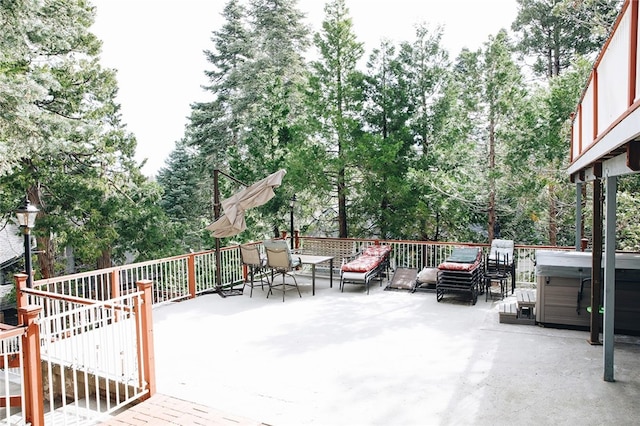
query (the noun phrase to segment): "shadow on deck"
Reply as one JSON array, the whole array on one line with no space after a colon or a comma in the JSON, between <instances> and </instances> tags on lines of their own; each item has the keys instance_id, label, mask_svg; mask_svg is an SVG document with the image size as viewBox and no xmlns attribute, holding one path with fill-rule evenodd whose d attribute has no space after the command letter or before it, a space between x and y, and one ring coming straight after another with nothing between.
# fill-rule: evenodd
<instances>
[{"instance_id":1,"label":"shadow on deck","mask_svg":"<svg viewBox=\"0 0 640 426\"><path fill-rule=\"evenodd\" d=\"M499 323L499 302L479 300L475 307L452 298L437 302L434 292L385 291L373 280L369 296L363 286L349 285L341 293L337 277L331 289L325 276L317 278L315 297L311 295L310 276L298 275L302 297L295 292L287 293L284 304L281 297L269 297L256 287L251 299L248 294L223 298L214 293L154 309L154 332L158 396L107 422L111 425L132 424L120 419L162 412L153 405L166 406L183 414L212 413L213 419L174 424L225 424L227 418L245 424L302 425L377 424L540 424L569 423L580 417L583 424L625 424L634 418L640 393L640 377L637 366L640 344L637 338L616 336L616 384L602 381L603 348L587 344L588 332Z\"/></svg>"}]
</instances>

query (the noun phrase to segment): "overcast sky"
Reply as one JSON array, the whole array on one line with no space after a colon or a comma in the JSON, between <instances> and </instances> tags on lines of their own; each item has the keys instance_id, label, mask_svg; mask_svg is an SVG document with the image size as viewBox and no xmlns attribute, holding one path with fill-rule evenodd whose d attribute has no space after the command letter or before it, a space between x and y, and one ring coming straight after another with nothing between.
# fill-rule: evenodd
<instances>
[{"instance_id":1,"label":"overcast sky","mask_svg":"<svg viewBox=\"0 0 640 426\"><path fill-rule=\"evenodd\" d=\"M182 138L192 102L209 100L200 87L207 83L204 71L211 68L204 57L203 50L212 48L211 34L223 24L221 13L227 0L92 0L97 9L96 22L92 30L103 41L102 66L116 69L119 88L118 102L122 105L123 120L129 131L136 135L138 144L136 159L148 159L143 172L149 176L155 175L159 168L163 167L176 142ZM443 45L454 58L464 46L474 50L502 28L508 29L517 15L517 0L347 0L356 35L366 46L365 56L385 38L395 42L414 40L416 23L427 23L432 29L441 24L444 28ZM299 0L298 6L307 16L307 22L315 32L319 30L324 16L324 0Z\"/></svg>"}]
</instances>

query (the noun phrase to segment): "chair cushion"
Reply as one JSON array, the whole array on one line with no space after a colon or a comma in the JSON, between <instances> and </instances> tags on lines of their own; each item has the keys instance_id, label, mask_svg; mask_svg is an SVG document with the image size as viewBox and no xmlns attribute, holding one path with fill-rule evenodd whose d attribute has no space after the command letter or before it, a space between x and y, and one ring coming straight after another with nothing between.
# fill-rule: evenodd
<instances>
[{"instance_id":1,"label":"chair cushion","mask_svg":"<svg viewBox=\"0 0 640 426\"><path fill-rule=\"evenodd\" d=\"M439 270L456 271L471 271L479 266L479 262L469 263L446 262L442 262L438 267Z\"/></svg>"},{"instance_id":2,"label":"chair cushion","mask_svg":"<svg viewBox=\"0 0 640 426\"><path fill-rule=\"evenodd\" d=\"M363 255L370 256L376 256L383 257L390 253L392 249L391 246L383 245L374 245L366 247L363 251Z\"/></svg>"},{"instance_id":3,"label":"chair cushion","mask_svg":"<svg viewBox=\"0 0 640 426\"><path fill-rule=\"evenodd\" d=\"M418 274L416 280L420 283L435 284L437 281L438 269L434 268L424 267Z\"/></svg>"},{"instance_id":4,"label":"chair cushion","mask_svg":"<svg viewBox=\"0 0 640 426\"><path fill-rule=\"evenodd\" d=\"M489 255L489 259L495 260L498 259L498 255L502 259L506 255L510 263L513 261L514 255L514 249L515 245L513 240L494 239L492 242L490 251Z\"/></svg>"},{"instance_id":5,"label":"chair cushion","mask_svg":"<svg viewBox=\"0 0 640 426\"><path fill-rule=\"evenodd\" d=\"M367 272L372 270L376 268L381 263L382 259L377 256L368 256L362 255L351 261L343 265L341 269L345 272Z\"/></svg>"}]
</instances>

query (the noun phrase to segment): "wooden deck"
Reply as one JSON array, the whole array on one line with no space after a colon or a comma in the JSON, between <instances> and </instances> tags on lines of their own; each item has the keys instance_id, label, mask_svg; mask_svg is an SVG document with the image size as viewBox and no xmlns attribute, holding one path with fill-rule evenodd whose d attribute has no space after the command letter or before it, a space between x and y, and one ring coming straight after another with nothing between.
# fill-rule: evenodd
<instances>
[{"instance_id":1,"label":"wooden deck","mask_svg":"<svg viewBox=\"0 0 640 426\"><path fill-rule=\"evenodd\" d=\"M110 426L143 425L187 425L220 426L228 425L243 426L265 425L264 423L233 415L202 405L161 394L156 394L147 400L132 407L101 424Z\"/></svg>"}]
</instances>

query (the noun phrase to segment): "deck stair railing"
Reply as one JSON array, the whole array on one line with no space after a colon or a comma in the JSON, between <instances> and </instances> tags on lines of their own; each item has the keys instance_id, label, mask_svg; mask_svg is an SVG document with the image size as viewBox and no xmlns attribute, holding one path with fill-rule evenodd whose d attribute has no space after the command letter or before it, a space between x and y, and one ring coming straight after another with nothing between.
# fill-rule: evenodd
<instances>
[{"instance_id":1,"label":"deck stair railing","mask_svg":"<svg viewBox=\"0 0 640 426\"><path fill-rule=\"evenodd\" d=\"M93 424L133 402L147 398L155 392L155 376L152 327L152 282L143 279L137 283L138 290L111 299L99 301L26 287L26 275L20 273L16 277L18 311L36 310L32 319L26 318L37 333L37 338L32 338L27 345L9 340L1 346L0 360L4 360L3 373L4 398L0 398L0 405L11 407L0 420L0 424L55 425L59 424L88 425ZM30 356L19 366L15 360L20 351ZM20 389L20 397L13 397L13 388Z\"/></svg>"},{"instance_id":2,"label":"deck stair railing","mask_svg":"<svg viewBox=\"0 0 640 426\"><path fill-rule=\"evenodd\" d=\"M41 391L41 369L33 367L39 365L39 344L40 340L37 319L41 308L34 306L27 306L18 310L22 325L16 326L0 324L0 424L15 425L27 425L40 426L44 424Z\"/></svg>"}]
</instances>

